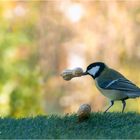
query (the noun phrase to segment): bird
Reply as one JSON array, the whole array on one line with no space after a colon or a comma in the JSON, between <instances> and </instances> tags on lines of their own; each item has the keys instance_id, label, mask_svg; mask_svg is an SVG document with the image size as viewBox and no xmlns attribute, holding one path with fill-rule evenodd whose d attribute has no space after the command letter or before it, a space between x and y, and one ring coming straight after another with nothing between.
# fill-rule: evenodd
<instances>
[{"instance_id":1,"label":"bird","mask_svg":"<svg viewBox=\"0 0 140 140\"><path fill-rule=\"evenodd\" d=\"M124 76L119 72L114 69L113 69L108 66L103 62L95 62L91 64L87 67L87 68L83 75L89 75L95 80L95 84L98 90L105 96L110 99L110 103L111 103L109 107L104 111L105 113L113 106L115 101L122 101L122 113L123 113L126 106L126 100L130 98L136 98L140 96L140 88L133 83Z\"/></svg>"}]
</instances>

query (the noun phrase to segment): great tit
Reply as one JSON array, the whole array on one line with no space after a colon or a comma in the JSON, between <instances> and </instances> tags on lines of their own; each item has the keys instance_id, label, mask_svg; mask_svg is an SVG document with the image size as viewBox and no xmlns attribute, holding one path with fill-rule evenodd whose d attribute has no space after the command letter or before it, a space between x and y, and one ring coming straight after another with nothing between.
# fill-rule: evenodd
<instances>
[{"instance_id":1,"label":"great tit","mask_svg":"<svg viewBox=\"0 0 140 140\"><path fill-rule=\"evenodd\" d=\"M121 100L123 105L122 112L124 111L126 104L125 100L131 98L135 98L140 96L140 88L134 84L126 78L121 74L115 70L110 68L105 64L102 62L96 62L91 64L87 67L87 68L83 75L90 75L95 80L95 84L99 91L105 96L111 100L111 105L104 111L106 112L114 105L114 101L119 100Z\"/></svg>"}]
</instances>

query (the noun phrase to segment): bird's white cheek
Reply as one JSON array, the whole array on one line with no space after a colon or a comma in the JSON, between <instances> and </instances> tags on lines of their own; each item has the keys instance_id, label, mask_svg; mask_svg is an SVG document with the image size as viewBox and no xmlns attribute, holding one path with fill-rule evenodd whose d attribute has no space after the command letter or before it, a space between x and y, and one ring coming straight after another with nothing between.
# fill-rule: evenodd
<instances>
[{"instance_id":1,"label":"bird's white cheek","mask_svg":"<svg viewBox=\"0 0 140 140\"><path fill-rule=\"evenodd\" d=\"M88 71L89 74L95 76L98 71L99 71L100 67L101 66L97 66L95 67L94 67Z\"/></svg>"}]
</instances>

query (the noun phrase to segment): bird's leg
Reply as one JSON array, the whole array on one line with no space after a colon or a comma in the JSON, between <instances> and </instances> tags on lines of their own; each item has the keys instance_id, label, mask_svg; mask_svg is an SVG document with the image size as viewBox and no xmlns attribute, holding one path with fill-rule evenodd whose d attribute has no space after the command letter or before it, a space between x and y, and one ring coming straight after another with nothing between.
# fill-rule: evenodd
<instances>
[{"instance_id":1,"label":"bird's leg","mask_svg":"<svg viewBox=\"0 0 140 140\"><path fill-rule=\"evenodd\" d=\"M122 112L123 114L126 104L125 100L122 100L123 107Z\"/></svg>"},{"instance_id":2,"label":"bird's leg","mask_svg":"<svg viewBox=\"0 0 140 140\"><path fill-rule=\"evenodd\" d=\"M111 101L111 105L103 112L105 113L114 105L114 101Z\"/></svg>"}]
</instances>

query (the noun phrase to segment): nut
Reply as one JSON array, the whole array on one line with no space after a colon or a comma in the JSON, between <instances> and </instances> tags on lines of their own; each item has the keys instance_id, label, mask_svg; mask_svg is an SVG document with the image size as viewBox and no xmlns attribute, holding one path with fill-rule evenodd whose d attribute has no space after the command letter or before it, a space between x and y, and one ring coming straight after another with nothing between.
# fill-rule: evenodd
<instances>
[{"instance_id":1,"label":"nut","mask_svg":"<svg viewBox=\"0 0 140 140\"><path fill-rule=\"evenodd\" d=\"M91 112L91 108L89 104L84 104L80 106L77 112L79 122L80 121L82 121L88 118L89 118Z\"/></svg>"},{"instance_id":2,"label":"nut","mask_svg":"<svg viewBox=\"0 0 140 140\"><path fill-rule=\"evenodd\" d=\"M61 73L61 75L63 78L63 79L68 81L69 80L70 80L75 77L79 77L83 75L83 71L82 68L77 67L77 68L70 70L69 69L65 70Z\"/></svg>"},{"instance_id":3,"label":"nut","mask_svg":"<svg viewBox=\"0 0 140 140\"><path fill-rule=\"evenodd\" d=\"M82 76L83 74L83 69L79 67L78 67L74 69L73 70L73 75L76 77Z\"/></svg>"},{"instance_id":4,"label":"nut","mask_svg":"<svg viewBox=\"0 0 140 140\"><path fill-rule=\"evenodd\" d=\"M73 75L72 70L64 70L61 75L65 81L66 79L67 81L72 79L73 77Z\"/></svg>"}]
</instances>

